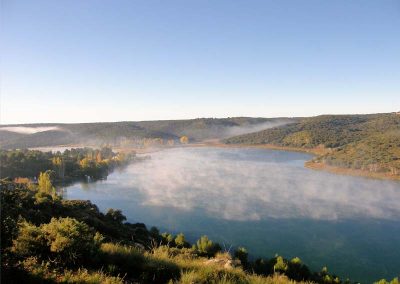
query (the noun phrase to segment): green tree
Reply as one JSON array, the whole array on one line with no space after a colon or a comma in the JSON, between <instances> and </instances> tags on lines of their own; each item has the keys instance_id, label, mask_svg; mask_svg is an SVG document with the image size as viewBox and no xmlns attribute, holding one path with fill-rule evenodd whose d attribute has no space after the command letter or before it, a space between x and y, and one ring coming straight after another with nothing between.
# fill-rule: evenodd
<instances>
[{"instance_id":1,"label":"green tree","mask_svg":"<svg viewBox=\"0 0 400 284\"><path fill-rule=\"evenodd\" d=\"M196 242L195 248L200 255L213 256L219 251L221 250L220 244L214 243L207 237L209 236L204 235Z\"/></svg>"},{"instance_id":2,"label":"green tree","mask_svg":"<svg viewBox=\"0 0 400 284\"><path fill-rule=\"evenodd\" d=\"M91 160L88 158L87 157L83 158L82 160L80 160L79 164L82 169L85 170L89 169L91 166Z\"/></svg>"},{"instance_id":3,"label":"green tree","mask_svg":"<svg viewBox=\"0 0 400 284\"><path fill-rule=\"evenodd\" d=\"M121 210L111 209L113 208L109 209L108 209L107 213L104 215L108 218L112 220L121 224L127 219L126 216L123 215Z\"/></svg>"},{"instance_id":4,"label":"green tree","mask_svg":"<svg viewBox=\"0 0 400 284\"><path fill-rule=\"evenodd\" d=\"M53 165L57 171L58 173L58 177L62 179L64 178L65 172L65 163L63 158L59 156L55 157L53 157L52 160Z\"/></svg>"},{"instance_id":5,"label":"green tree","mask_svg":"<svg viewBox=\"0 0 400 284\"><path fill-rule=\"evenodd\" d=\"M289 261L293 264L298 264L298 265L302 264L302 262L300 258L299 257L295 257Z\"/></svg>"},{"instance_id":6,"label":"green tree","mask_svg":"<svg viewBox=\"0 0 400 284\"><path fill-rule=\"evenodd\" d=\"M299 257L295 257L290 260L288 264L288 268L285 274L291 279L298 281L306 280L310 278L310 271L307 266L304 265Z\"/></svg>"},{"instance_id":7,"label":"green tree","mask_svg":"<svg viewBox=\"0 0 400 284\"><path fill-rule=\"evenodd\" d=\"M56 190L53 186L51 180L51 176L50 178L51 171L47 171L45 172L41 172L39 175L37 190L38 190L35 196L37 204L38 203L43 203L48 201L52 199L53 200L57 200L58 198L57 193L56 195Z\"/></svg>"},{"instance_id":8,"label":"green tree","mask_svg":"<svg viewBox=\"0 0 400 284\"><path fill-rule=\"evenodd\" d=\"M248 254L247 250L243 247L239 247L234 253L234 257L240 260L241 263L244 268L247 268L248 264Z\"/></svg>"},{"instance_id":9,"label":"green tree","mask_svg":"<svg viewBox=\"0 0 400 284\"><path fill-rule=\"evenodd\" d=\"M16 255L21 256L41 256L46 254L47 249L47 245L45 237L40 227L38 227L28 222L23 221L19 223L19 231L17 237L13 242L12 250Z\"/></svg>"},{"instance_id":10,"label":"green tree","mask_svg":"<svg viewBox=\"0 0 400 284\"><path fill-rule=\"evenodd\" d=\"M39 174L38 185L38 190L41 194L42 193L50 195L54 195L55 193L55 189L52 184L49 171L45 171L47 172L42 172Z\"/></svg>"},{"instance_id":11,"label":"green tree","mask_svg":"<svg viewBox=\"0 0 400 284\"><path fill-rule=\"evenodd\" d=\"M175 245L174 242L174 238L172 234L165 232L161 234L162 240L163 238L163 243L169 246L173 246Z\"/></svg>"},{"instance_id":12,"label":"green tree","mask_svg":"<svg viewBox=\"0 0 400 284\"><path fill-rule=\"evenodd\" d=\"M182 248L187 246L187 241L186 243L185 237L183 233L181 233L177 235L175 239L175 245L178 247Z\"/></svg>"},{"instance_id":13,"label":"green tree","mask_svg":"<svg viewBox=\"0 0 400 284\"><path fill-rule=\"evenodd\" d=\"M274 271L276 272L280 272L285 273L288 268L288 266L286 262L281 255L276 257L276 262L274 266Z\"/></svg>"},{"instance_id":14,"label":"green tree","mask_svg":"<svg viewBox=\"0 0 400 284\"><path fill-rule=\"evenodd\" d=\"M85 257L90 257L97 250L100 237L94 233L94 230L84 223L68 217L66 218L52 218L50 223L42 225L41 228L44 234L51 252L55 255L57 259L65 263L75 264Z\"/></svg>"}]
</instances>

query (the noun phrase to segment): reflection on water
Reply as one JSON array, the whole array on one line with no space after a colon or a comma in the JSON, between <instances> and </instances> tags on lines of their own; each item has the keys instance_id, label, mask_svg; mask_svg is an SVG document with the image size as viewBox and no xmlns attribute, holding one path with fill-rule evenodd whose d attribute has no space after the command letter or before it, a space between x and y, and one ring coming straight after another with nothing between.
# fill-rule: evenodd
<instances>
[{"instance_id":1,"label":"reflection on water","mask_svg":"<svg viewBox=\"0 0 400 284\"><path fill-rule=\"evenodd\" d=\"M111 207L122 209L130 221L138 221L175 231L182 231L194 238L205 232L217 240L236 245L246 245L253 254L272 256L277 252L288 257L298 255L318 270L323 263L342 275L368 281L376 278L394 276L400 266L400 183L337 175L305 169L302 164L312 156L305 154L270 150L248 149L186 148L163 151L152 154L152 159L132 165L122 172L114 172L107 180L83 186L78 184L67 188L67 197L73 199L90 199L102 209ZM366 268L368 264L374 264L376 269Z\"/></svg>"}]
</instances>

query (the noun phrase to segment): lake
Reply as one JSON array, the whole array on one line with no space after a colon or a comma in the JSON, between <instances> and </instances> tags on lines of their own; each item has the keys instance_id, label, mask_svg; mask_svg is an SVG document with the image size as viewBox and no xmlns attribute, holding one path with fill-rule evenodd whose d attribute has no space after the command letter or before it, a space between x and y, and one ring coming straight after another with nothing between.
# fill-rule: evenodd
<instances>
[{"instance_id":1,"label":"lake","mask_svg":"<svg viewBox=\"0 0 400 284\"><path fill-rule=\"evenodd\" d=\"M319 270L324 266L341 277L368 283L381 278L392 278L400 274L400 182L337 175L303 168L304 162L312 158L310 154L262 149L248 148L175 148L150 154L152 159L135 163L123 170L115 171L105 180L92 183L79 183L65 188L65 198L90 200L102 210L109 208L121 209L130 222L144 222L148 227L157 226L161 231L182 232L192 242L204 234L224 245L228 249L232 246L245 246L253 257L272 257L276 254L289 258L297 256L314 270Z\"/></svg>"}]
</instances>

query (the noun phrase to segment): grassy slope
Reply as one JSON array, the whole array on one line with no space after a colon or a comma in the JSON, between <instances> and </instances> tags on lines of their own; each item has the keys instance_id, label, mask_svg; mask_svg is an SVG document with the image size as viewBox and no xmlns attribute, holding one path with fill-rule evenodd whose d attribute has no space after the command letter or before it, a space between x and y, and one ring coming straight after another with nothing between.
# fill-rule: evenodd
<instances>
[{"instance_id":1,"label":"grassy slope","mask_svg":"<svg viewBox=\"0 0 400 284\"><path fill-rule=\"evenodd\" d=\"M357 171L371 172L374 176L379 175L393 177L400 177L400 115L393 113L387 114L355 115L326 115L303 119L299 122L254 133L233 137L223 141L228 144L240 144L257 145L268 144L285 147L292 147L300 149L319 149L321 154L313 162L328 166L351 169Z\"/></svg>"}]
</instances>

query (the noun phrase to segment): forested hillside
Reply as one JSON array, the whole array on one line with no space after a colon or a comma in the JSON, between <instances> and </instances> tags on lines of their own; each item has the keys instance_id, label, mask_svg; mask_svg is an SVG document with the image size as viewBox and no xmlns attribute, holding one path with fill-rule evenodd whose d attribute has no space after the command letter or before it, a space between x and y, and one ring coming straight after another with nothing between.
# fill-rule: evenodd
<instances>
[{"instance_id":1,"label":"forested hillside","mask_svg":"<svg viewBox=\"0 0 400 284\"><path fill-rule=\"evenodd\" d=\"M205 139L229 137L235 135L259 130L273 126L288 123L293 121L293 119L285 118L275 118L271 119L263 118L253 118L240 117L236 118L226 118L222 119L204 118L185 120L175 120L130 122L91 123L69 124L36 124L14 125L4 125L0 126L0 146L5 149L63 145L75 144L96 145L130 145L139 146L148 143L155 143L162 144L164 143L178 141L181 136L187 136L190 141L200 141ZM33 131L36 129L45 129L45 130L32 133L22 131L26 130Z\"/></svg>"},{"instance_id":2,"label":"forested hillside","mask_svg":"<svg viewBox=\"0 0 400 284\"><path fill-rule=\"evenodd\" d=\"M223 141L228 144L264 144L305 149L319 149L318 153L323 153L315 159L314 162L328 165L386 174L394 176L400 176L400 115L397 113L389 113L385 114L355 115L326 115L303 119L298 122L249 134L236 136Z\"/></svg>"}]
</instances>

